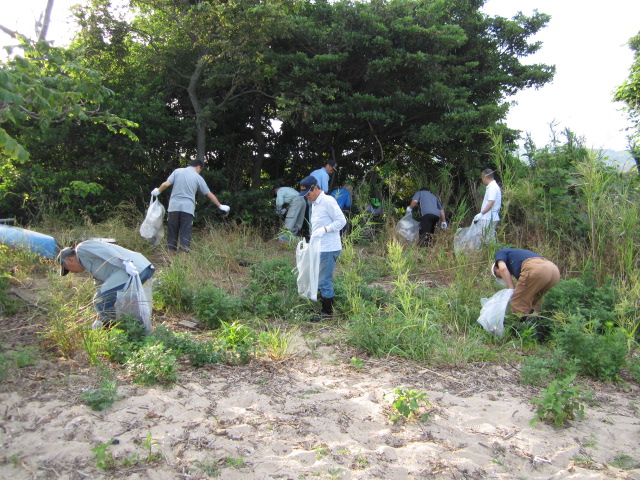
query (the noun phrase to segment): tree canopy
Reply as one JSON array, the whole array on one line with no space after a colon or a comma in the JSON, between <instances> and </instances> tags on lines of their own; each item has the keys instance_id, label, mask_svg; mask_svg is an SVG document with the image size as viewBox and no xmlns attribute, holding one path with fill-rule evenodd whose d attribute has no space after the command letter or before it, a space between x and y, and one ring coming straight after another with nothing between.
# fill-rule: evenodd
<instances>
[{"instance_id":1,"label":"tree canopy","mask_svg":"<svg viewBox=\"0 0 640 480\"><path fill-rule=\"evenodd\" d=\"M131 0L127 11L119 11L106 0L92 0L75 11L80 30L72 45L64 52L86 78L94 79L85 89L100 102L100 108L140 125L120 124L122 132L136 134L140 142L133 143L124 136L105 137L93 124L57 124L44 118L40 135L26 135L38 118L31 116L14 125L14 137L32 153L32 162L50 172L47 181L57 194L73 179L98 185L108 193L125 191L135 196L162 180L174 168L194 158L203 159L213 173L207 178L214 190L236 192L278 182L292 185L330 158L340 163L340 177L360 178L381 168L407 173L447 169L461 186L490 161L488 130L497 128L508 142L518 134L504 125L510 96L523 89L536 88L551 80L555 68L549 65L524 65L521 60L540 49L540 43L529 40L549 21L549 16L535 11L529 16L520 13L513 18L491 17L481 11L484 0L375 0L370 2L279 0ZM16 76L20 66L8 61L2 70ZM27 101L27 91L13 91L18 98ZM72 162L81 167L69 174Z\"/></svg>"}]
</instances>

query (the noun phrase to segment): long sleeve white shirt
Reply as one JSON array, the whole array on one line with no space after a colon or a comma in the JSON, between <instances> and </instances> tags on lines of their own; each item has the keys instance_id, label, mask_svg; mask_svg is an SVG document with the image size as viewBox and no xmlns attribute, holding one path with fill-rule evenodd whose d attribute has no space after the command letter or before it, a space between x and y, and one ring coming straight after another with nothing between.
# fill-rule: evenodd
<instances>
[{"instance_id":1,"label":"long sleeve white shirt","mask_svg":"<svg viewBox=\"0 0 640 480\"><path fill-rule=\"evenodd\" d=\"M312 234L318 230L326 228L326 232L321 238L321 252L327 252L338 251L342 249L339 231L346 225L346 219L336 200L322 191L312 204L311 224L312 230Z\"/></svg>"}]
</instances>

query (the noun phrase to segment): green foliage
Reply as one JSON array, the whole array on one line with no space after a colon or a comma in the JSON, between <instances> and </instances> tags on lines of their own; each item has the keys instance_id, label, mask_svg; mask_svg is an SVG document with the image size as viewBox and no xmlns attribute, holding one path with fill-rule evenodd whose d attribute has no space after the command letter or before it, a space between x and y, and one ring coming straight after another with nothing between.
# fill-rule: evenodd
<instances>
[{"instance_id":1,"label":"green foliage","mask_svg":"<svg viewBox=\"0 0 640 480\"><path fill-rule=\"evenodd\" d=\"M224 359L226 363L235 364L241 364L249 361L250 356L253 352L257 338L257 334L252 328L237 322L229 323L225 322L221 322L221 327L218 332L217 340L221 349L224 354Z\"/></svg>"},{"instance_id":2,"label":"green foliage","mask_svg":"<svg viewBox=\"0 0 640 480\"><path fill-rule=\"evenodd\" d=\"M215 341L199 341L197 342L192 342L186 352L189 361L192 366L199 367L210 364L224 363L225 359L225 352L221 350L221 349Z\"/></svg>"},{"instance_id":3,"label":"green foliage","mask_svg":"<svg viewBox=\"0 0 640 480\"><path fill-rule=\"evenodd\" d=\"M196 314L197 319L204 323L208 327L214 329L219 327L223 321L232 321L242 314L242 304L240 300L235 297L230 295L223 290L213 286L212 284L206 284L202 287L194 292L193 306Z\"/></svg>"},{"instance_id":4,"label":"green foliage","mask_svg":"<svg viewBox=\"0 0 640 480\"><path fill-rule=\"evenodd\" d=\"M427 394L419 389L406 389L398 387L387 394L391 399L392 405L396 413L391 416L391 419L394 423L401 418L408 420L412 418L416 418L420 421L427 421L430 413L422 411L430 406L430 402L427 399Z\"/></svg>"},{"instance_id":5,"label":"green foliage","mask_svg":"<svg viewBox=\"0 0 640 480\"><path fill-rule=\"evenodd\" d=\"M579 387L571 385L576 375L571 375L561 379L557 379L552 381L547 388L543 390L541 396L531 400L533 404L537 406L536 413L530 423L533 425L539 421L543 421L552 423L557 426L562 426L568 420L573 420L576 416L580 419L584 419L584 396Z\"/></svg>"},{"instance_id":6,"label":"green foliage","mask_svg":"<svg viewBox=\"0 0 640 480\"><path fill-rule=\"evenodd\" d=\"M95 411L101 411L106 409L112 405L120 396L117 392L117 382L105 376L102 380L99 387L95 389L89 389L82 393L81 397L84 403L89 406Z\"/></svg>"},{"instance_id":7,"label":"green foliage","mask_svg":"<svg viewBox=\"0 0 640 480\"><path fill-rule=\"evenodd\" d=\"M170 266L162 271L154 285L153 298L156 308L180 311L188 311L192 308L193 300L193 292L188 281L190 270L185 262L179 259L175 259Z\"/></svg>"},{"instance_id":8,"label":"green foliage","mask_svg":"<svg viewBox=\"0 0 640 480\"><path fill-rule=\"evenodd\" d=\"M126 363L128 373L132 375L134 382L149 385L174 383L178 377L175 372L176 366L176 358L172 355L171 351L165 351L161 344L156 344L152 345L145 345L137 351L133 353Z\"/></svg>"},{"instance_id":9,"label":"green foliage","mask_svg":"<svg viewBox=\"0 0 640 480\"><path fill-rule=\"evenodd\" d=\"M573 316L565 327L555 335L558 347L567 359L574 359L581 374L609 381L617 380L620 369L624 366L627 352L626 339L625 335L610 323L605 324L602 333L599 329L600 323L596 321L592 322L585 322L580 316Z\"/></svg>"},{"instance_id":10,"label":"green foliage","mask_svg":"<svg viewBox=\"0 0 640 480\"><path fill-rule=\"evenodd\" d=\"M630 362L629 367L631 373L634 377L637 382L640 383L640 358L636 357L635 359Z\"/></svg>"},{"instance_id":11,"label":"green foliage","mask_svg":"<svg viewBox=\"0 0 640 480\"><path fill-rule=\"evenodd\" d=\"M160 443L154 441L150 432L149 432L146 439L140 444L145 450L146 456L142 457L137 453L133 453L125 457L117 457L107 448L114 442L100 443L90 451L94 452L94 459L97 468L103 469L108 472L116 472L122 469L129 469L138 466L151 466L155 464L162 458L161 454L152 452L152 447Z\"/></svg>"},{"instance_id":12,"label":"green foliage","mask_svg":"<svg viewBox=\"0 0 640 480\"><path fill-rule=\"evenodd\" d=\"M552 289L548 292L544 299L544 309L553 312L561 312L579 315L587 319L592 319L603 323L612 322L616 320L615 307L618 302L618 295L617 290L610 279L604 285L598 286L590 275L584 275L580 278L562 280Z\"/></svg>"},{"instance_id":13,"label":"green foliage","mask_svg":"<svg viewBox=\"0 0 640 480\"><path fill-rule=\"evenodd\" d=\"M292 330L281 329L280 327L274 327L268 326L266 331L260 332L258 339L258 348L268 357L275 361L281 361L287 358L289 354L289 350L293 334Z\"/></svg>"},{"instance_id":14,"label":"green foliage","mask_svg":"<svg viewBox=\"0 0 640 480\"><path fill-rule=\"evenodd\" d=\"M251 280L242 293L243 308L254 315L262 317L269 316L289 316L291 311L302 302L297 293L296 277L291 271L293 266L289 258L272 258L252 265L250 270Z\"/></svg>"},{"instance_id":15,"label":"green foliage","mask_svg":"<svg viewBox=\"0 0 640 480\"><path fill-rule=\"evenodd\" d=\"M520 372L521 380L523 384L538 386L542 386L548 383L550 378L556 378L573 374L577 374L579 370L577 363L577 359L571 359L565 358L564 354L560 349L556 349L548 356L532 356L526 357Z\"/></svg>"},{"instance_id":16,"label":"green foliage","mask_svg":"<svg viewBox=\"0 0 640 480\"><path fill-rule=\"evenodd\" d=\"M36 365L38 361L40 354L38 347L34 346L21 346L11 353L16 366L20 368Z\"/></svg>"}]
</instances>

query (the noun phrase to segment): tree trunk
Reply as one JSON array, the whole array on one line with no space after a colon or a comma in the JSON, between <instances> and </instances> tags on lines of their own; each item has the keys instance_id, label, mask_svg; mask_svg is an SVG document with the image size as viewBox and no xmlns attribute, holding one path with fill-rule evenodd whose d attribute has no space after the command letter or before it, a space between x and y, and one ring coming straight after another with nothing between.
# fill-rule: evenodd
<instances>
[{"instance_id":1,"label":"tree trunk","mask_svg":"<svg viewBox=\"0 0 640 480\"><path fill-rule=\"evenodd\" d=\"M196 140L196 159L201 161L204 163L206 147L206 131L207 123L202 105L197 95L197 87L206 63L203 59L203 55L201 54L196 66L196 68L190 77L189 85L187 89L190 100L194 110L195 116L197 137Z\"/></svg>"},{"instance_id":2,"label":"tree trunk","mask_svg":"<svg viewBox=\"0 0 640 480\"><path fill-rule=\"evenodd\" d=\"M44 13L44 17L40 31L36 32L38 41L42 41L46 40L47 35L53 7L54 3L54 0L48 0L46 8Z\"/></svg>"},{"instance_id":3,"label":"tree trunk","mask_svg":"<svg viewBox=\"0 0 640 480\"><path fill-rule=\"evenodd\" d=\"M254 106L253 125L254 139L256 143L255 161L253 162L251 178L251 189L256 190L260 188L262 167L264 162L265 152L265 141L262 129L262 105L257 97Z\"/></svg>"}]
</instances>

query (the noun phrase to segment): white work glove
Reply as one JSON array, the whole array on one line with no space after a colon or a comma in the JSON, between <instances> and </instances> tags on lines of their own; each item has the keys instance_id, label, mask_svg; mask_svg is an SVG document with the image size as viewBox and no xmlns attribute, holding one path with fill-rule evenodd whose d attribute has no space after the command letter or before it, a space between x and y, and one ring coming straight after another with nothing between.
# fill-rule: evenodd
<instances>
[{"instance_id":1,"label":"white work glove","mask_svg":"<svg viewBox=\"0 0 640 480\"><path fill-rule=\"evenodd\" d=\"M225 212L229 212L230 211L230 207L226 205L220 205L218 208L223 211Z\"/></svg>"},{"instance_id":2,"label":"white work glove","mask_svg":"<svg viewBox=\"0 0 640 480\"><path fill-rule=\"evenodd\" d=\"M407 207L406 212L408 213L412 213L412 209L411 207Z\"/></svg>"},{"instance_id":3,"label":"white work glove","mask_svg":"<svg viewBox=\"0 0 640 480\"><path fill-rule=\"evenodd\" d=\"M104 328L103 327L103 322L100 320L95 320L92 325L92 330L96 330Z\"/></svg>"},{"instance_id":4,"label":"white work glove","mask_svg":"<svg viewBox=\"0 0 640 480\"><path fill-rule=\"evenodd\" d=\"M446 229L448 225L447 222L441 222L441 227L442 229Z\"/></svg>"},{"instance_id":5,"label":"white work glove","mask_svg":"<svg viewBox=\"0 0 640 480\"><path fill-rule=\"evenodd\" d=\"M157 196L161 193L160 192L158 188L154 188L154 189L151 193L152 196Z\"/></svg>"},{"instance_id":6,"label":"white work glove","mask_svg":"<svg viewBox=\"0 0 640 480\"><path fill-rule=\"evenodd\" d=\"M282 215L286 214L287 210L286 208L282 208L280 211L281 216Z\"/></svg>"},{"instance_id":7,"label":"white work glove","mask_svg":"<svg viewBox=\"0 0 640 480\"><path fill-rule=\"evenodd\" d=\"M135 276L139 274L139 273L136 268L132 261L127 261L129 262L125 262L125 269L128 275L133 276Z\"/></svg>"},{"instance_id":8,"label":"white work glove","mask_svg":"<svg viewBox=\"0 0 640 480\"><path fill-rule=\"evenodd\" d=\"M474 217L473 222L474 223L475 223L480 220L483 217L482 213L479 213Z\"/></svg>"}]
</instances>

